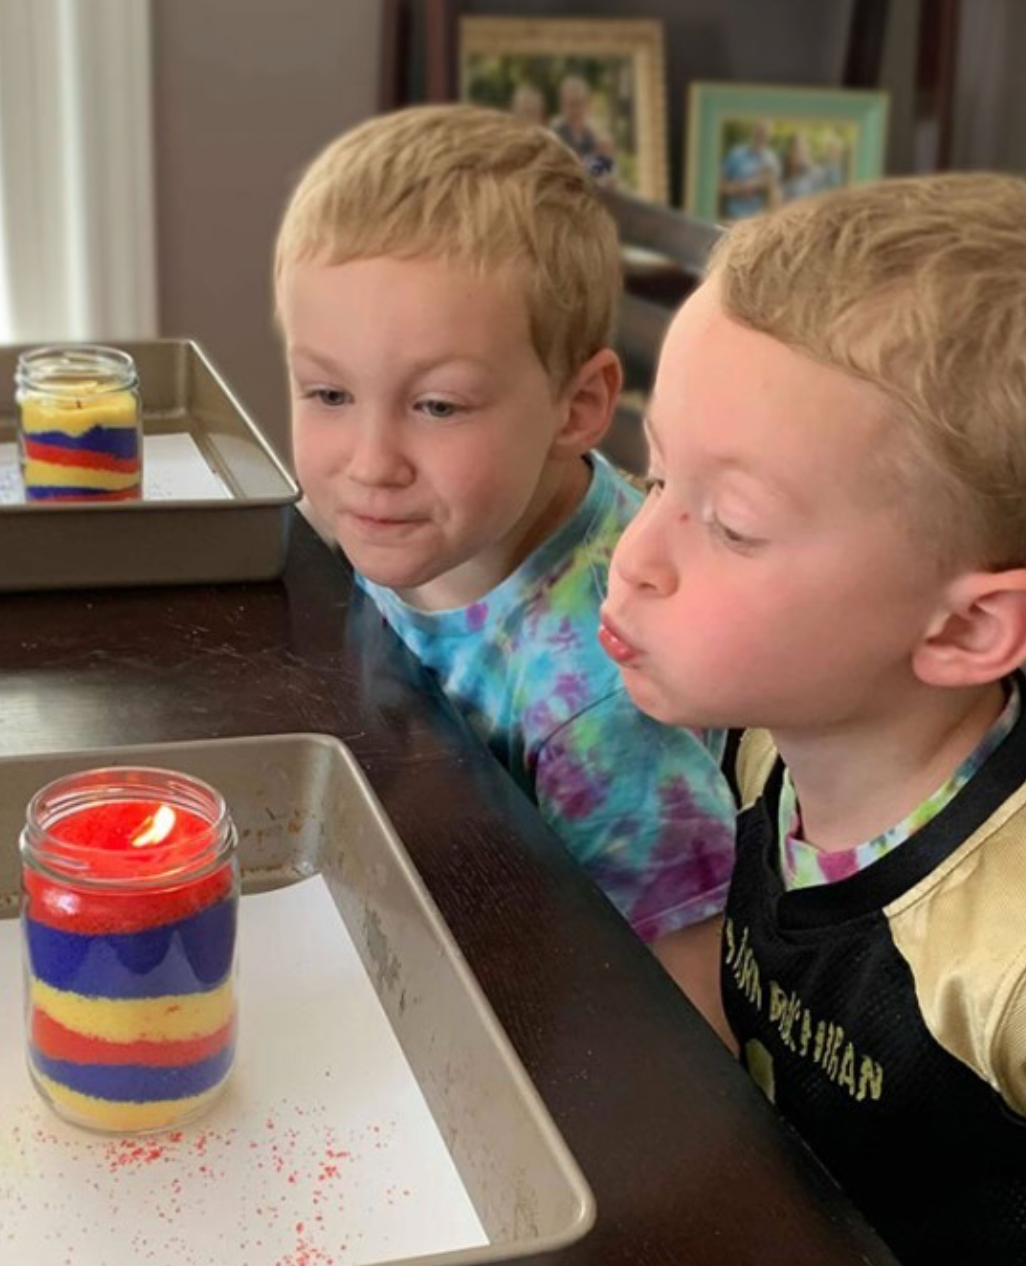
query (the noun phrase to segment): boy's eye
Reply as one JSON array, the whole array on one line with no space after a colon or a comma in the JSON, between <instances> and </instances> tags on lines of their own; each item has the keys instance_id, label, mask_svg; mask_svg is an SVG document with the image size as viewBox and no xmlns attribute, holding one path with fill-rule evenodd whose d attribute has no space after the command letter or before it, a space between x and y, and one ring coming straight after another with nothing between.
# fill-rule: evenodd
<instances>
[{"instance_id":1,"label":"boy's eye","mask_svg":"<svg viewBox=\"0 0 1026 1266\"><path fill-rule=\"evenodd\" d=\"M449 401L433 398L428 398L417 403L416 407L433 419L444 420L451 418L461 411L459 406Z\"/></svg>"},{"instance_id":2,"label":"boy's eye","mask_svg":"<svg viewBox=\"0 0 1026 1266\"><path fill-rule=\"evenodd\" d=\"M740 552L751 552L763 542L757 539L737 531L729 526L713 514L709 520L709 526L715 536L716 536L728 546Z\"/></svg>"},{"instance_id":3,"label":"boy's eye","mask_svg":"<svg viewBox=\"0 0 1026 1266\"><path fill-rule=\"evenodd\" d=\"M303 398L314 400L325 408L334 409L352 402L351 394L341 389L325 388L314 388L303 393Z\"/></svg>"}]
</instances>

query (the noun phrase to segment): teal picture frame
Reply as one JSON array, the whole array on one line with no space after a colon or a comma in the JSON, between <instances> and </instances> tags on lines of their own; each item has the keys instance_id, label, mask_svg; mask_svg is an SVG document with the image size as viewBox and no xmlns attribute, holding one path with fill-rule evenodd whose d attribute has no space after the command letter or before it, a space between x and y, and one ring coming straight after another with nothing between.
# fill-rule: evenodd
<instances>
[{"instance_id":1,"label":"teal picture frame","mask_svg":"<svg viewBox=\"0 0 1026 1266\"><path fill-rule=\"evenodd\" d=\"M707 222L726 224L822 189L875 179L885 174L889 97L886 91L694 81L690 84L687 101L687 144L682 204L688 213Z\"/></svg>"}]
</instances>

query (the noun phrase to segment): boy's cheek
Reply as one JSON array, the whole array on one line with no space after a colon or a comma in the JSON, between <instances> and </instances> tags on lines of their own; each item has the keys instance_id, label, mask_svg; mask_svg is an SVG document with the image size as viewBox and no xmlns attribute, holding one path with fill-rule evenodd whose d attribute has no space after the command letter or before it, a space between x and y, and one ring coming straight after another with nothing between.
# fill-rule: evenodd
<instances>
[{"instance_id":1,"label":"boy's cheek","mask_svg":"<svg viewBox=\"0 0 1026 1266\"><path fill-rule=\"evenodd\" d=\"M620 611L626 610L633 605L631 589L622 576L617 565L617 557L619 547L612 556L607 577L607 599L612 607Z\"/></svg>"},{"instance_id":2,"label":"boy's cheek","mask_svg":"<svg viewBox=\"0 0 1026 1266\"><path fill-rule=\"evenodd\" d=\"M307 447L300 436L294 430L292 440L293 457L297 480L304 491L309 495L310 486L313 482L313 471Z\"/></svg>"},{"instance_id":3,"label":"boy's cheek","mask_svg":"<svg viewBox=\"0 0 1026 1266\"><path fill-rule=\"evenodd\" d=\"M308 516L316 518L315 526L322 536L329 530L334 508L333 481L330 475L311 455L308 449L294 443L293 454L297 481L303 493Z\"/></svg>"},{"instance_id":4,"label":"boy's cheek","mask_svg":"<svg viewBox=\"0 0 1026 1266\"><path fill-rule=\"evenodd\" d=\"M300 484L315 483L329 476L334 459L331 449L318 436L316 430L298 418L293 424L292 433L293 455Z\"/></svg>"}]
</instances>

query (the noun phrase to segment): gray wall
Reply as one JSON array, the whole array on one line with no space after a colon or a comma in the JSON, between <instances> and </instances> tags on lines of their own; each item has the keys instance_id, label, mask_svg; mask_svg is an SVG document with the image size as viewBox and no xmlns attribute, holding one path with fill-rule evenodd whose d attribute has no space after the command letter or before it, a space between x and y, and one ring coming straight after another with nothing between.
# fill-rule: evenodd
<instances>
[{"instance_id":1,"label":"gray wall","mask_svg":"<svg viewBox=\"0 0 1026 1266\"><path fill-rule=\"evenodd\" d=\"M916 112L916 78L921 0L891 0L890 11L881 64L879 86L890 92L886 170L890 174L908 174L915 170Z\"/></svg>"},{"instance_id":2,"label":"gray wall","mask_svg":"<svg viewBox=\"0 0 1026 1266\"><path fill-rule=\"evenodd\" d=\"M1020 0L973 0L972 6L964 5L956 76L953 147L953 167L986 168L1026 174L1026 76L1023 72L1023 51L1026 46L1026 5Z\"/></svg>"},{"instance_id":3,"label":"gray wall","mask_svg":"<svg viewBox=\"0 0 1026 1266\"><path fill-rule=\"evenodd\" d=\"M290 188L307 161L334 135L374 112L377 104L379 20L376 0L153 0L155 127L160 332L166 336L191 336L202 342L280 453L287 453L288 407L282 360L271 316L270 258L278 221Z\"/></svg>"}]
</instances>

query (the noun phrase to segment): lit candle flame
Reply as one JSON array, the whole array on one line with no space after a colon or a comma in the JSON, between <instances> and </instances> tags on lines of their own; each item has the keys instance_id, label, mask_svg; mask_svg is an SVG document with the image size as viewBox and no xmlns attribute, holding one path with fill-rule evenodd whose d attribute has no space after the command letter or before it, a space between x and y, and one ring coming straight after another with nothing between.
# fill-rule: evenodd
<instances>
[{"instance_id":1,"label":"lit candle flame","mask_svg":"<svg viewBox=\"0 0 1026 1266\"><path fill-rule=\"evenodd\" d=\"M131 845L135 847L146 846L163 842L174 828L176 820L175 811L169 806L161 804L152 817L130 841Z\"/></svg>"}]
</instances>

